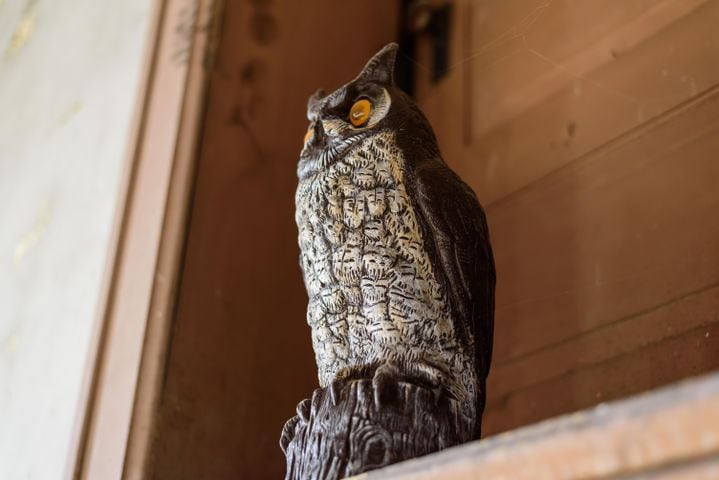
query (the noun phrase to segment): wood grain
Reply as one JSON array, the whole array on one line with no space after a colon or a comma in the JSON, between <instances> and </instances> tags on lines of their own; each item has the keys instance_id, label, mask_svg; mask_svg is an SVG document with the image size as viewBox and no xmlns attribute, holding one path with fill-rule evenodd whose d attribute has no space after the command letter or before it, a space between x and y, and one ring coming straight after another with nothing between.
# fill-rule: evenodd
<instances>
[{"instance_id":1,"label":"wood grain","mask_svg":"<svg viewBox=\"0 0 719 480\"><path fill-rule=\"evenodd\" d=\"M485 411L485 431L490 435L559 415L649 390L691 376L719 369L719 321L705 326L698 327L678 336L644 346L635 346L632 351L603 362L596 362L590 366L571 369L566 373L510 393L501 397ZM566 363L571 364L573 358L568 358Z\"/></svg>"},{"instance_id":2,"label":"wood grain","mask_svg":"<svg viewBox=\"0 0 719 480\"><path fill-rule=\"evenodd\" d=\"M705 289L687 294L678 299L673 299L638 314L626 317L599 327L583 335L578 335L525 356L503 362L497 362L492 373L490 388L492 392L490 407L499 406L506 401L507 396L532 387L537 384L555 379L625 355L630 355L639 349L653 345L665 344L690 331L709 327L719 320L719 286L715 284ZM700 352L692 351L683 362L687 364L694 361ZM602 379L589 378L589 382L601 385ZM541 369L531 367L541 364ZM599 399L604 399L600 392Z\"/></svg>"},{"instance_id":3,"label":"wood grain","mask_svg":"<svg viewBox=\"0 0 719 480\"><path fill-rule=\"evenodd\" d=\"M504 35L486 27L497 18L489 14L510 7L494 6L502 2L480 2L484 9L475 8L482 28L473 24L476 51L467 57L460 47L459 32L453 38L453 67L447 78L437 85L430 85L424 74L418 87L420 104L435 127L444 157L473 187L486 205L494 202L605 144L630 129L635 128L690 99L719 82L719 65L711 59L719 57L719 42L712 40L719 17L719 0L704 1L628 2L626 7L604 8L605 3L583 2L554 2L542 9L547 2L525 2L527 8L514 10L514 25L503 19ZM462 114L465 105L461 72L466 69L472 69L472 138L470 143L463 141L462 132L465 127ZM456 9L458 17L466 13L461 4ZM429 58L419 58L418 63L427 64ZM455 24L459 27L463 24L457 17ZM595 6L605 13L594 12Z\"/></svg>"},{"instance_id":4,"label":"wood grain","mask_svg":"<svg viewBox=\"0 0 719 480\"><path fill-rule=\"evenodd\" d=\"M719 206L719 196L715 187L719 179L719 163L715 160L719 147L719 92L715 90L666 119L628 136L621 142L573 164L488 210L498 272L510 281L497 286L497 337L495 343L495 361L500 363L646 309L719 282L719 223L712 221ZM511 319L512 330L504 330L502 319Z\"/></svg>"},{"instance_id":5,"label":"wood grain","mask_svg":"<svg viewBox=\"0 0 719 480\"><path fill-rule=\"evenodd\" d=\"M488 210L498 272L494 373L490 376L488 390L491 404L506 404L511 396L520 405L512 415L504 410L487 412L487 430L494 432L591 404L588 394L565 401L547 398L542 401L530 384L552 380L557 392L579 388L564 375L570 372L587 389L599 392L618 378L626 381L606 398L617 398L719 366L707 359L707 349L693 348L677 359L673 376L656 366L642 373L641 381L630 377L630 370L591 370L614 356L630 355L635 363L652 365L644 346L674 341L673 337L681 332L711 324L719 314L716 297L719 280L719 225L715 220L719 199L715 186L719 180L719 134L719 92L714 91L673 114L671 118L628 136L622 144L577 162ZM544 402L541 407L529 407L537 402Z\"/></svg>"},{"instance_id":6,"label":"wood grain","mask_svg":"<svg viewBox=\"0 0 719 480\"><path fill-rule=\"evenodd\" d=\"M528 44L528 54L549 66L564 80L556 84L564 86L554 94L554 86L549 84L540 92L526 95L547 98L532 107L533 99L526 98L527 107L509 121L498 124L486 134L476 136L467 157L474 159L460 172L473 180L491 203L592 151L627 131L643 124L682 104L719 82L719 65L711 59L719 57L719 42L709 41L714 38L719 14L719 1L712 0L670 24L631 48L623 47L621 42L606 44L605 49L615 53L609 61L588 72L570 63L565 64ZM478 103L475 109L478 115L491 115L484 104ZM497 93L501 96L515 96L515 92L505 90ZM593 2L580 2L585 6ZM584 55L593 55L591 50Z\"/></svg>"},{"instance_id":7,"label":"wood grain","mask_svg":"<svg viewBox=\"0 0 719 480\"><path fill-rule=\"evenodd\" d=\"M610 64L635 47L650 40L662 30L693 11L708 0L612 0L601 2L567 2L544 0L522 1L525 5L518 11L516 2L479 2L472 27L477 37L471 64L478 82L475 86L475 138L481 138L483 134L511 120L561 90L574 87L577 80L590 79L593 71Z\"/></svg>"},{"instance_id":8,"label":"wood grain","mask_svg":"<svg viewBox=\"0 0 719 480\"><path fill-rule=\"evenodd\" d=\"M511 3L485 0L470 5L457 1L452 54L453 69L443 81L434 85L421 75L418 90L421 104L436 129L445 159L472 185L487 208L498 273L494 364L489 379L485 433L502 431L608 399L618 398L717 367L711 339L701 340L719 319L719 223L715 219L719 204L719 87L719 42L716 35L719 0L691 1L568 2L532 0ZM465 139L467 101L472 98L471 139ZM686 350L671 357L671 366L654 358L678 348ZM471 97L464 88L468 77L472 79ZM465 16L472 15L475 20L466 28ZM460 43L472 37L472 49Z\"/></svg>"}]
</instances>

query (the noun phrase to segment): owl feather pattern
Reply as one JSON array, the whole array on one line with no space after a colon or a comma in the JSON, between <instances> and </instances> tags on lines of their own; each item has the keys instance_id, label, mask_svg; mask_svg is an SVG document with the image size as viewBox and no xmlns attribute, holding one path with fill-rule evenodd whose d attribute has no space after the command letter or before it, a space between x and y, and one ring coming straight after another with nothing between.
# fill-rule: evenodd
<instances>
[{"instance_id":1,"label":"owl feather pattern","mask_svg":"<svg viewBox=\"0 0 719 480\"><path fill-rule=\"evenodd\" d=\"M392 75L397 46L391 43L370 60L359 76L330 95L315 94L308 103L310 126L298 166L299 183L296 193L296 220L299 232L300 260L308 296L307 321L311 329L320 385L324 387L339 379L358 377L390 368L412 382L443 390L462 404L466 416L477 419L478 436L485 395L485 382L491 358L494 297L494 267L485 216L473 192L446 165L440 155L432 129L412 100L394 86Z\"/></svg>"}]
</instances>

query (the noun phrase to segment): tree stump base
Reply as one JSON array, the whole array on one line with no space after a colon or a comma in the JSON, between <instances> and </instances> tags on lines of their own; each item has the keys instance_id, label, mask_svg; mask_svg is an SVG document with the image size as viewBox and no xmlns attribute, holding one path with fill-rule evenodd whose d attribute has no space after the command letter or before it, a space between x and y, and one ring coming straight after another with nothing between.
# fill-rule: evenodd
<instances>
[{"instance_id":1,"label":"tree stump base","mask_svg":"<svg viewBox=\"0 0 719 480\"><path fill-rule=\"evenodd\" d=\"M387 379L380 384L370 379L337 380L332 386L315 390L311 400L306 399L296 406L298 415L289 420L284 427L280 443L287 460L286 480L332 480L350 476L437 451L472 440L475 429L474 420L461 411L459 402L451 398L441 389L432 389L403 380Z\"/></svg>"}]
</instances>

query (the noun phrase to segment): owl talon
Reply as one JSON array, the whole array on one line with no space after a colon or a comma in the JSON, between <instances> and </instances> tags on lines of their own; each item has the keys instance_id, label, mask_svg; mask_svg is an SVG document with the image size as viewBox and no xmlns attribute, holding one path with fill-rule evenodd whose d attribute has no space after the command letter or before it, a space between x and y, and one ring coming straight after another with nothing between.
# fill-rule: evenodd
<instances>
[{"instance_id":1,"label":"owl talon","mask_svg":"<svg viewBox=\"0 0 719 480\"><path fill-rule=\"evenodd\" d=\"M305 399L297 404L296 411L300 419L304 422L308 422L310 415L311 407L311 403L309 399Z\"/></svg>"},{"instance_id":2,"label":"owl talon","mask_svg":"<svg viewBox=\"0 0 719 480\"><path fill-rule=\"evenodd\" d=\"M394 365L387 363L378 367L375 373L372 381L374 389L374 399L375 407L378 408L391 402L397 397L397 381L399 378L399 371Z\"/></svg>"},{"instance_id":3,"label":"owl talon","mask_svg":"<svg viewBox=\"0 0 719 480\"><path fill-rule=\"evenodd\" d=\"M394 379L385 375L373 377L374 397L375 408L379 409L383 405L390 403L396 397L396 392Z\"/></svg>"},{"instance_id":4,"label":"owl talon","mask_svg":"<svg viewBox=\"0 0 719 480\"><path fill-rule=\"evenodd\" d=\"M335 406L339 403L342 386L339 381L335 381L330 383L328 387L329 392L333 406Z\"/></svg>"},{"instance_id":5,"label":"owl talon","mask_svg":"<svg viewBox=\"0 0 719 480\"><path fill-rule=\"evenodd\" d=\"M300 419L297 415L288 420L283 427L281 436L280 441L280 446L282 450L286 455L287 449L289 445L296 435L295 428Z\"/></svg>"}]
</instances>

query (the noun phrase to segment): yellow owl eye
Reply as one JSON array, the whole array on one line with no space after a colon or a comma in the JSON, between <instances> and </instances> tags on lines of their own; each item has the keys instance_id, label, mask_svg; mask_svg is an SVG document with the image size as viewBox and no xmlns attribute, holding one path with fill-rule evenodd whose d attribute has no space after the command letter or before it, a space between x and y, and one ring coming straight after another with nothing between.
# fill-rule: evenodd
<instances>
[{"instance_id":1,"label":"yellow owl eye","mask_svg":"<svg viewBox=\"0 0 719 480\"><path fill-rule=\"evenodd\" d=\"M361 99L356 101L351 108L349 115L349 120L353 126L358 127L366 123L369 117L371 110L371 103L366 99Z\"/></svg>"},{"instance_id":2,"label":"yellow owl eye","mask_svg":"<svg viewBox=\"0 0 719 480\"><path fill-rule=\"evenodd\" d=\"M306 144L312 137L314 132L312 126L310 126L305 134L303 144Z\"/></svg>"}]
</instances>

